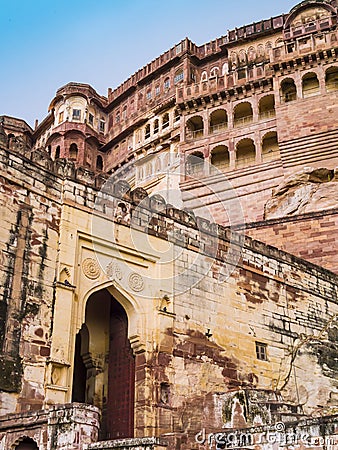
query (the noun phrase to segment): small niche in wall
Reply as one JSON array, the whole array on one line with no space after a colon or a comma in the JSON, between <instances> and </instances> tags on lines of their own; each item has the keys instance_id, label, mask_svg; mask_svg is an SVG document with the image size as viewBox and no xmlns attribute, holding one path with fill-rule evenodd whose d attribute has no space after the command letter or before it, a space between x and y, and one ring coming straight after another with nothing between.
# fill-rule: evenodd
<instances>
[{"instance_id":1,"label":"small niche in wall","mask_svg":"<svg viewBox=\"0 0 338 450\"><path fill-rule=\"evenodd\" d=\"M163 404L168 405L170 401L170 386L168 383L164 382L160 384L160 403Z\"/></svg>"}]
</instances>

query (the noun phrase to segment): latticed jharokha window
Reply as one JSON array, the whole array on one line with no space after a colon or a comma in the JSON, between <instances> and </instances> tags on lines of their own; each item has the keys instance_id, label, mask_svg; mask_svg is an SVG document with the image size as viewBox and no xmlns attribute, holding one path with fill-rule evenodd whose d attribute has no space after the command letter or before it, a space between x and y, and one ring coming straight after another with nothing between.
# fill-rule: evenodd
<instances>
[{"instance_id":1,"label":"latticed jharokha window","mask_svg":"<svg viewBox=\"0 0 338 450\"><path fill-rule=\"evenodd\" d=\"M99 124L99 130L100 132L104 132L105 130L105 120L101 118Z\"/></svg>"},{"instance_id":2,"label":"latticed jharokha window","mask_svg":"<svg viewBox=\"0 0 338 450\"><path fill-rule=\"evenodd\" d=\"M256 342L256 355L257 359L267 361L267 344L265 344L260 342Z\"/></svg>"},{"instance_id":3,"label":"latticed jharokha window","mask_svg":"<svg viewBox=\"0 0 338 450\"><path fill-rule=\"evenodd\" d=\"M184 75L183 70L178 71L175 75L174 79L174 83L176 84L183 80L184 79Z\"/></svg>"},{"instance_id":4,"label":"latticed jharokha window","mask_svg":"<svg viewBox=\"0 0 338 450\"><path fill-rule=\"evenodd\" d=\"M73 109L73 111L72 116L73 120L80 120L81 118L81 110L79 109Z\"/></svg>"}]
</instances>

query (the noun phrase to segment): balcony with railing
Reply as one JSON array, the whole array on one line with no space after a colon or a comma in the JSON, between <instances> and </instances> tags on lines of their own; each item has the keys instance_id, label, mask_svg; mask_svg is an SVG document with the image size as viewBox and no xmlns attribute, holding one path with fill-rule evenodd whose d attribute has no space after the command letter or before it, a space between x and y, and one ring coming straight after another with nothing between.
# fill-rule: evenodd
<instances>
[{"instance_id":1,"label":"balcony with railing","mask_svg":"<svg viewBox=\"0 0 338 450\"><path fill-rule=\"evenodd\" d=\"M303 98L311 97L320 93L319 86L317 87L307 88L303 88L302 92L303 94Z\"/></svg>"},{"instance_id":2,"label":"balcony with railing","mask_svg":"<svg viewBox=\"0 0 338 450\"><path fill-rule=\"evenodd\" d=\"M297 99L297 93L295 92L292 92L288 93L284 93L284 94L280 96L281 102L282 103L286 103L294 101L298 100Z\"/></svg>"},{"instance_id":3,"label":"balcony with railing","mask_svg":"<svg viewBox=\"0 0 338 450\"><path fill-rule=\"evenodd\" d=\"M187 130L186 137L188 139L193 139L202 138L204 135L204 130L202 129L198 129L196 130Z\"/></svg>"},{"instance_id":4,"label":"balcony with railing","mask_svg":"<svg viewBox=\"0 0 338 450\"><path fill-rule=\"evenodd\" d=\"M301 36L303 36L317 32L321 32L329 29L337 23L336 17L328 16L313 21L292 27L292 26L288 29L284 30L284 39L289 40L294 38L298 38Z\"/></svg>"},{"instance_id":5,"label":"balcony with railing","mask_svg":"<svg viewBox=\"0 0 338 450\"><path fill-rule=\"evenodd\" d=\"M292 58L301 57L307 54L326 49L332 49L332 43L338 41L338 29L324 34L320 34L313 36L314 37L309 36L288 42L283 45L277 47L272 50L271 60L271 64L288 60Z\"/></svg>"},{"instance_id":6,"label":"balcony with railing","mask_svg":"<svg viewBox=\"0 0 338 450\"><path fill-rule=\"evenodd\" d=\"M253 116L251 115L248 116L236 118L234 120L234 126L237 127L242 127L252 123L253 121Z\"/></svg>"},{"instance_id":7,"label":"balcony with railing","mask_svg":"<svg viewBox=\"0 0 338 450\"><path fill-rule=\"evenodd\" d=\"M274 119L276 117L276 113L275 109L273 109L269 110L260 112L259 116L259 120L265 120Z\"/></svg>"},{"instance_id":8,"label":"balcony with railing","mask_svg":"<svg viewBox=\"0 0 338 450\"><path fill-rule=\"evenodd\" d=\"M328 92L337 91L338 89L338 80L336 81L332 81L326 82L326 91Z\"/></svg>"},{"instance_id":9,"label":"balcony with railing","mask_svg":"<svg viewBox=\"0 0 338 450\"><path fill-rule=\"evenodd\" d=\"M264 66L255 66L252 68L248 68L244 69L244 74L243 78L239 78L239 71L234 71L227 75L213 77L195 84L181 86L176 89L176 102L181 103L204 96L209 96L214 94L218 94L224 91L236 88L241 88L252 81L261 79L265 77L269 77L273 74L271 69L267 64Z\"/></svg>"},{"instance_id":10,"label":"balcony with railing","mask_svg":"<svg viewBox=\"0 0 338 450\"><path fill-rule=\"evenodd\" d=\"M216 124L215 125L211 125L209 129L211 134L221 133L222 132L228 128L228 123L226 122L222 123Z\"/></svg>"}]
</instances>

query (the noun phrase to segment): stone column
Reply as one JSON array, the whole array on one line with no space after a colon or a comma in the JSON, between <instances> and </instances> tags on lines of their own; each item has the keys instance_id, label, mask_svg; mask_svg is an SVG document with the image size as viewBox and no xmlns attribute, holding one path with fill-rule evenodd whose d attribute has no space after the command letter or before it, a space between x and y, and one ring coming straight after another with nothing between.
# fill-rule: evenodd
<instances>
[{"instance_id":1,"label":"stone column","mask_svg":"<svg viewBox=\"0 0 338 450\"><path fill-rule=\"evenodd\" d=\"M56 297L54 311L52 347L47 369L46 400L47 403L66 403L70 401L70 389L72 378L72 362L69 357L74 354L75 337L71 331L71 322L73 303L74 287L68 286L58 281L56 289Z\"/></svg>"},{"instance_id":2,"label":"stone column","mask_svg":"<svg viewBox=\"0 0 338 450\"><path fill-rule=\"evenodd\" d=\"M229 165L230 169L234 170L235 169L236 161L236 152L235 148L234 141L235 140L231 139L229 141L229 148L228 146L229 154L229 160L230 158Z\"/></svg>"},{"instance_id":3,"label":"stone column","mask_svg":"<svg viewBox=\"0 0 338 450\"><path fill-rule=\"evenodd\" d=\"M262 162L262 145L260 133L259 131L255 131L254 136L254 141L256 153L256 163L258 164Z\"/></svg>"}]
</instances>

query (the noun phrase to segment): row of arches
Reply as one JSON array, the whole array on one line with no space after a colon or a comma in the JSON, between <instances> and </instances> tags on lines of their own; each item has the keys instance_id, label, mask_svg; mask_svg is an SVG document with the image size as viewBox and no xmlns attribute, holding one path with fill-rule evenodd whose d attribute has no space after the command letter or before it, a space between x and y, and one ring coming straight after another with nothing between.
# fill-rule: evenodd
<instances>
[{"instance_id":1,"label":"row of arches","mask_svg":"<svg viewBox=\"0 0 338 450\"><path fill-rule=\"evenodd\" d=\"M126 120L138 110L158 97L171 91L171 88L184 80L184 72L182 68L178 68L174 73L170 73L162 76L155 82L139 92L126 103L116 108L110 116L109 127L111 127L115 124L119 124Z\"/></svg>"},{"instance_id":2,"label":"row of arches","mask_svg":"<svg viewBox=\"0 0 338 450\"><path fill-rule=\"evenodd\" d=\"M207 121L201 115L196 115L188 119L186 123L186 138L190 139L202 137L204 135L207 127L207 134L212 134L224 131L226 129L231 126L237 127L249 124L255 120L253 107L251 102L247 101L238 104L234 107L231 116L226 109L220 108L210 113ZM257 119L260 120L272 118L275 116L275 99L273 94L271 94L261 98L258 104Z\"/></svg>"},{"instance_id":3,"label":"row of arches","mask_svg":"<svg viewBox=\"0 0 338 450\"><path fill-rule=\"evenodd\" d=\"M155 155L151 161L146 162L140 166L136 166L135 178L138 183L157 174L158 175L167 173L167 172L171 166L178 162L179 156L177 152L163 152Z\"/></svg>"},{"instance_id":4,"label":"row of arches","mask_svg":"<svg viewBox=\"0 0 338 450\"><path fill-rule=\"evenodd\" d=\"M61 158L66 158L77 163L78 159L79 152L78 145L73 142L69 145L69 149L64 149L63 153L61 150L61 146L60 145L56 145L54 149L52 145L47 145L47 151L50 157L54 160ZM97 155L96 158L95 169L99 171L103 171L104 166L103 159L102 155Z\"/></svg>"},{"instance_id":5,"label":"row of arches","mask_svg":"<svg viewBox=\"0 0 338 450\"><path fill-rule=\"evenodd\" d=\"M209 175L221 171L240 169L257 163L270 161L280 158L277 132L271 131L263 136L260 145L256 145L254 139L250 138L241 139L236 145L233 151L229 150L229 145L220 144L211 149L209 156L207 157L200 151L196 151L188 155L186 159L186 175Z\"/></svg>"},{"instance_id":6,"label":"row of arches","mask_svg":"<svg viewBox=\"0 0 338 450\"><path fill-rule=\"evenodd\" d=\"M284 102L288 102L293 101L300 97L305 98L314 95L321 92L320 80L315 72L308 72L304 74L301 80L301 93L297 92L297 88L295 80L291 77L284 78L281 83L281 100ZM338 67L332 66L325 71L325 88L327 92L338 90Z\"/></svg>"},{"instance_id":7,"label":"row of arches","mask_svg":"<svg viewBox=\"0 0 338 450\"><path fill-rule=\"evenodd\" d=\"M229 56L228 61L224 62L220 67L216 65L211 67L210 70L204 70L201 72L200 81L205 82L216 77L228 75L230 71L233 71L240 67L244 67L249 64L256 63L261 63L266 60L270 59L271 53L273 46L273 42L269 41L264 44L260 44L257 46L251 46L246 49L242 49L238 52L232 51ZM274 46L280 45L280 41L276 41Z\"/></svg>"},{"instance_id":8,"label":"row of arches","mask_svg":"<svg viewBox=\"0 0 338 450\"><path fill-rule=\"evenodd\" d=\"M143 138L146 140L150 139L153 135L155 137L162 132L167 131L173 126L178 126L180 119L180 114L177 109L171 112L167 112L163 114L159 117L157 117L148 122L144 128ZM138 134L137 139L137 143L141 142L140 141L140 133L136 133Z\"/></svg>"},{"instance_id":9,"label":"row of arches","mask_svg":"<svg viewBox=\"0 0 338 450\"><path fill-rule=\"evenodd\" d=\"M256 62L261 62L265 60L270 58L271 52L273 45L271 41L269 41L264 44L260 44L257 46L251 46L246 49L242 49L238 52L232 51L229 56L229 64L231 69L235 69L239 66L245 66L249 63ZM277 41L275 45L277 46Z\"/></svg>"}]
</instances>

